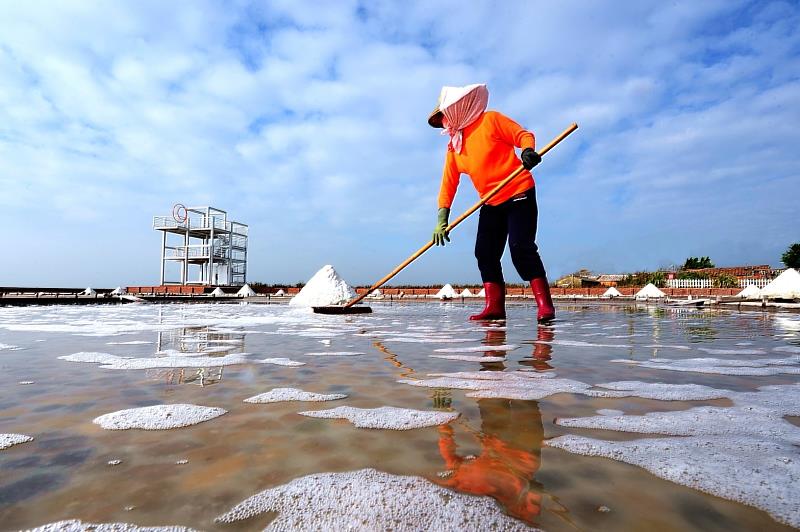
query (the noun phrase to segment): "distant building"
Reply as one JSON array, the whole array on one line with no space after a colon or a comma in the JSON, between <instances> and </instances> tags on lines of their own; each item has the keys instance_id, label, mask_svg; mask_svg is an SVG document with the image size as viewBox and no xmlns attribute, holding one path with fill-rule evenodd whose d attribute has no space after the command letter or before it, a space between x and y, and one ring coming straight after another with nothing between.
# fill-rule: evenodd
<instances>
[{"instance_id":1,"label":"distant building","mask_svg":"<svg viewBox=\"0 0 800 532\"><path fill-rule=\"evenodd\" d=\"M172 216L154 216L152 228L162 232L160 279L160 285L171 284L217 286L241 286L247 283L246 275L248 234L248 225L228 220L226 212L210 206L194 207L187 208L180 204L175 204ZM177 267L177 279L166 279L170 274L174 275Z\"/></svg>"}]
</instances>

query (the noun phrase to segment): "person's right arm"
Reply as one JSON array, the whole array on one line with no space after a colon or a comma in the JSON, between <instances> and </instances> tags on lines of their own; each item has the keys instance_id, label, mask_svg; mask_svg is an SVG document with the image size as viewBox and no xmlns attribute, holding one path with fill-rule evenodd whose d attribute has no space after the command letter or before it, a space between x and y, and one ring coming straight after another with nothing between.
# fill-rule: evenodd
<instances>
[{"instance_id":1,"label":"person's right arm","mask_svg":"<svg viewBox=\"0 0 800 532\"><path fill-rule=\"evenodd\" d=\"M445 162L438 200L437 222L433 234L432 240L434 244L444 246L446 241L450 240L446 230L449 221L450 209L458 187L460 176L455 159L454 152L448 150Z\"/></svg>"}]
</instances>

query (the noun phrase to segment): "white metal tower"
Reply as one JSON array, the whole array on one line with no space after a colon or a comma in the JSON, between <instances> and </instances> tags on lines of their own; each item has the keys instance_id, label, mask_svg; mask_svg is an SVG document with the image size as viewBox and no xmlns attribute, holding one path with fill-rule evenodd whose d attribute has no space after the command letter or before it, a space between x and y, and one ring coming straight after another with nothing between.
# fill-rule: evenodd
<instances>
[{"instance_id":1,"label":"white metal tower","mask_svg":"<svg viewBox=\"0 0 800 532\"><path fill-rule=\"evenodd\" d=\"M209 206L195 207L186 207L177 203L173 209L172 216L154 216L153 221L153 228L162 232L160 284L238 286L246 283L248 225L228 220L226 212ZM167 270L170 264L178 264L180 280L166 280Z\"/></svg>"}]
</instances>

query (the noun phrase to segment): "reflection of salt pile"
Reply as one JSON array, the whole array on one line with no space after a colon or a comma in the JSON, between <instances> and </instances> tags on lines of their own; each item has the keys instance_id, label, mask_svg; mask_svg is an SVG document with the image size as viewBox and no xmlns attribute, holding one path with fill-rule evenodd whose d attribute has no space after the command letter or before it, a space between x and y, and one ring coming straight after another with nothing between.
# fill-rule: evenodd
<instances>
[{"instance_id":1,"label":"reflection of salt pile","mask_svg":"<svg viewBox=\"0 0 800 532\"><path fill-rule=\"evenodd\" d=\"M326 265L315 274L301 290L297 295L290 300L289 305L305 307L335 305L344 303L356 297L356 292L342 279L331 265Z\"/></svg>"},{"instance_id":2,"label":"reflection of salt pile","mask_svg":"<svg viewBox=\"0 0 800 532\"><path fill-rule=\"evenodd\" d=\"M292 480L287 484L266 490L247 499L215 520L225 523L240 521L267 512L276 512L277 516L268 526L275 530L390 530L401 531L424 530L450 531L473 530L516 531L531 530L527 525L505 515L495 501L488 497L473 496L448 490L419 477L391 475L369 468L353 472L314 474Z\"/></svg>"},{"instance_id":3,"label":"reflection of salt pile","mask_svg":"<svg viewBox=\"0 0 800 532\"><path fill-rule=\"evenodd\" d=\"M20 434L0 434L0 450L3 450L15 445L32 441L33 439L32 437Z\"/></svg>"},{"instance_id":4,"label":"reflection of salt pile","mask_svg":"<svg viewBox=\"0 0 800 532\"><path fill-rule=\"evenodd\" d=\"M65 520L51 523L32 529L28 532L194 532L194 529L181 526L172 526L156 527L148 526L142 527L135 525L124 523L104 523L100 524L90 523L85 523L79 520Z\"/></svg>"},{"instance_id":5,"label":"reflection of salt pile","mask_svg":"<svg viewBox=\"0 0 800 532\"><path fill-rule=\"evenodd\" d=\"M160 430L184 427L201 423L225 414L227 411L221 408L210 407L188 404L173 404L169 405L156 405L147 407L128 409L110 413L96 418L92 421L107 430L124 430L131 429Z\"/></svg>"},{"instance_id":6,"label":"reflection of salt pile","mask_svg":"<svg viewBox=\"0 0 800 532\"><path fill-rule=\"evenodd\" d=\"M346 394L323 394L308 392L294 388L276 388L267 392L245 399L244 402L251 403L269 403L291 401L297 401L316 402L336 400L346 398Z\"/></svg>"},{"instance_id":7,"label":"reflection of salt pile","mask_svg":"<svg viewBox=\"0 0 800 532\"><path fill-rule=\"evenodd\" d=\"M301 415L311 417L335 419L347 419L355 426L361 428L404 430L440 425L448 423L458 418L460 414L456 412L451 413L434 411L423 411L386 406L378 408L370 409L343 406L328 410L324 410L300 412Z\"/></svg>"},{"instance_id":8,"label":"reflection of salt pile","mask_svg":"<svg viewBox=\"0 0 800 532\"><path fill-rule=\"evenodd\" d=\"M761 297L784 299L800 299L800 273L791 268L788 268L771 282L764 287L760 292Z\"/></svg>"}]
</instances>

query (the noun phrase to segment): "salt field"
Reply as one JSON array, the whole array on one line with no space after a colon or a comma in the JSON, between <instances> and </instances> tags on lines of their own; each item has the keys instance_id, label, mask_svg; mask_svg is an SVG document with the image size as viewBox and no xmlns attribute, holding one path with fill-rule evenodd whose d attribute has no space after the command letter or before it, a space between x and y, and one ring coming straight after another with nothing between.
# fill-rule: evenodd
<instances>
[{"instance_id":1,"label":"salt field","mask_svg":"<svg viewBox=\"0 0 800 532\"><path fill-rule=\"evenodd\" d=\"M507 322L468 322L478 304L372 302L373 315L328 316L294 305L206 304L0 307L0 529L80 530L94 522L209 530L303 529L424 530L790 530L800 526L800 314L665 307L633 303L560 306L556 324L537 327L535 306L526 302L509 303Z\"/></svg>"}]
</instances>

